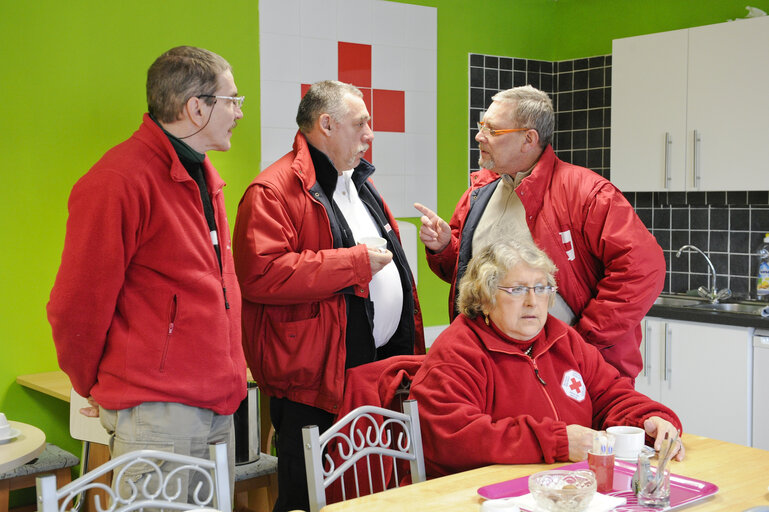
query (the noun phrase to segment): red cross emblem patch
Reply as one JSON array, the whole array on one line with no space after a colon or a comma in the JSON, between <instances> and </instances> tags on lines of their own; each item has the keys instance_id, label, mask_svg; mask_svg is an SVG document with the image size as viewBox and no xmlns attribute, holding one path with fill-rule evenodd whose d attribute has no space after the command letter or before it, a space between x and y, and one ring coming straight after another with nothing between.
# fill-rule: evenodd
<instances>
[{"instance_id":1,"label":"red cross emblem patch","mask_svg":"<svg viewBox=\"0 0 769 512\"><path fill-rule=\"evenodd\" d=\"M586 387L580 373L575 370L569 370L564 373L561 385L566 395L579 402L583 401L586 395Z\"/></svg>"}]
</instances>

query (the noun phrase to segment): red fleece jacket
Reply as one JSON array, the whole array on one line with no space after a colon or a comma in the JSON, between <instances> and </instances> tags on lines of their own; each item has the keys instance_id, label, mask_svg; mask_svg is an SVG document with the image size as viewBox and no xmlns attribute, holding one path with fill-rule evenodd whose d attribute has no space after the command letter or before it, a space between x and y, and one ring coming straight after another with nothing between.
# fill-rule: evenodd
<instances>
[{"instance_id":1,"label":"red fleece jacket","mask_svg":"<svg viewBox=\"0 0 769 512\"><path fill-rule=\"evenodd\" d=\"M578 424L596 429L617 425L642 426L645 419L655 415L670 421L680 430L681 424L674 412L633 389L632 382L620 376L616 369L604 360L596 348L586 343L575 330L552 316L548 317L543 337L534 343L532 358L526 356L516 344L501 337L495 329L486 325L480 317L472 320L461 314L434 342L412 384L410 396L418 401L428 476L439 476L491 464L546 463L568 460L567 424Z\"/></svg>"},{"instance_id":2,"label":"red fleece jacket","mask_svg":"<svg viewBox=\"0 0 769 512\"><path fill-rule=\"evenodd\" d=\"M170 140L146 113L141 126L130 138L107 152L75 185L69 198L69 215L62 259L47 309L61 369L70 377L74 389L83 396L91 395L104 408L116 410L132 407L144 402L175 402L232 415L246 394L246 369L241 340L241 301L233 261L222 188L224 183L206 156L202 166L214 209L220 244L222 271L213 247L198 187L178 158Z\"/></svg>"}]
</instances>

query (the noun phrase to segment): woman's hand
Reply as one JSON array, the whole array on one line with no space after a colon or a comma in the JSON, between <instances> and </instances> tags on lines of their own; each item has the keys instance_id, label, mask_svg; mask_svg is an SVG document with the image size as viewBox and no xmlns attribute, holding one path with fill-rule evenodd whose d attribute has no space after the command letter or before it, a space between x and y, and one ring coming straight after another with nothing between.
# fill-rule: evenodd
<instances>
[{"instance_id":1,"label":"woman's hand","mask_svg":"<svg viewBox=\"0 0 769 512\"><path fill-rule=\"evenodd\" d=\"M572 424L566 426L569 448L569 460L575 462L584 461L587 457L587 452L592 448L593 438L596 431L578 424Z\"/></svg>"},{"instance_id":2,"label":"woman's hand","mask_svg":"<svg viewBox=\"0 0 769 512\"><path fill-rule=\"evenodd\" d=\"M644 422L644 429L648 435L655 438L654 448L658 452L662 445L662 441L667 433L669 438L674 435L678 435L677 429L672 423L657 416L648 417ZM684 459L685 450L679 436L676 446L673 447L674 459L680 461Z\"/></svg>"}]
</instances>

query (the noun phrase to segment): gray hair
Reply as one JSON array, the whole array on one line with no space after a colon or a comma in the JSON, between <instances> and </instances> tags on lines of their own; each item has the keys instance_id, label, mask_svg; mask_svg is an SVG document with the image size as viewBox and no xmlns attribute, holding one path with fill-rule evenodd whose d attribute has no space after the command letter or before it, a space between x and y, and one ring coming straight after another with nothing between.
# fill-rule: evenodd
<instances>
[{"instance_id":1,"label":"gray hair","mask_svg":"<svg viewBox=\"0 0 769 512\"><path fill-rule=\"evenodd\" d=\"M459 284L458 311L471 319L481 314L487 313L496 306L496 296L497 288L510 269L521 262L545 273L548 285L555 287L555 278L556 266L546 254L532 243L508 240L494 243L485 247L471 259L466 271ZM550 306L554 301L554 295L550 296Z\"/></svg>"},{"instance_id":2,"label":"gray hair","mask_svg":"<svg viewBox=\"0 0 769 512\"><path fill-rule=\"evenodd\" d=\"M169 50L157 58L148 70L146 88L148 110L159 122L170 123L179 119L186 103L191 97L216 94L219 76L227 70L232 70L230 65L224 58L206 49L187 46L179 46ZM203 98L207 104L213 104L214 98Z\"/></svg>"},{"instance_id":3,"label":"gray hair","mask_svg":"<svg viewBox=\"0 0 769 512\"><path fill-rule=\"evenodd\" d=\"M300 101L296 118L297 125L302 133L310 132L318 118L324 113L328 114L336 121L341 121L349 111L349 107L344 100L348 94L362 98L363 94L358 88L350 84L332 80L318 82L312 85Z\"/></svg>"},{"instance_id":4,"label":"gray hair","mask_svg":"<svg viewBox=\"0 0 769 512\"><path fill-rule=\"evenodd\" d=\"M543 149L552 142L554 127L554 112L551 99L546 93L531 86L527 85L498 92L492 97L492 101L515 103L515 108L511 119L518 127L535 129L539 135L539 143Z\"/></svg>"}]
</instances>

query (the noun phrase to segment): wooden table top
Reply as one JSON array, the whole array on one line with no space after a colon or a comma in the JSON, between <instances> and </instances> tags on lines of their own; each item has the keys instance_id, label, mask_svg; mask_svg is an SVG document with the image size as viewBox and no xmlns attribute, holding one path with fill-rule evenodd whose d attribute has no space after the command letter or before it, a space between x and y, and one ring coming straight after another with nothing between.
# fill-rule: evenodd
<instances>
[{"instance_id":1,"label":"wooden table top","mask_svg":"<svg viewBox=\"0 0 769 512\"><path fill-rule=\"evenodd\" d=\"M70 391L72 387L69 377L60 369L55 371L31 374L17 376L16 382L21 385L35 390L62 400L66 402L70 402Z\"/></svg>"},{"instance_id":2,"label":"wooden table top","mask_svg":"<svg viewBox=\"0 0 769 512\"><path fill-rule=\"evenodd\" d=\"M676 474L716 484L720 488L715 496L689 506L687 510L702 512L742 511L752 506L769 505L769 451L739 445L693 435L684 434L683 441L686 448L686 459L681 462L671 461L671 471ZM351 511L360 512L373 512L417 510L423 512L478 511L483 500L476 492L479 487L528 475L547 469L553 469L561 465L530 464L526 465L495 465L476 469L330 505L323 508L323 512Z\"/></svg>"},{"instance_id":3,"label":"wooden table top","mask_svg":"<svg viewBox=\"0 0 769 512\"><path fill-rule=\"evenodd\" d=\"M11 428L21 432L18 436L0 444L0 473L4 473L12 470L36 458L42 453L45 448L46 437L43 431L36 427L28 424L14 421L9 421Z\"/></svg>"}]
</instances>

